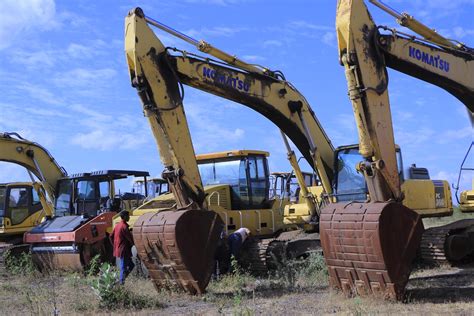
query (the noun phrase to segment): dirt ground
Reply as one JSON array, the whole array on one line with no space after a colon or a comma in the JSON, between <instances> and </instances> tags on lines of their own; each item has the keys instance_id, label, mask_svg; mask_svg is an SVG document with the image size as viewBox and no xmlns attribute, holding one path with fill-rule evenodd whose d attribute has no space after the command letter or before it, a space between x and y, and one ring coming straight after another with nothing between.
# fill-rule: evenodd
<instances>
[{"instance_id":1,"label":"dirt ground","mask_svg":"<svg viewBox=\"0 0 474 316\"><path fill-rule=\"evenodd\" d=\"M337 314L355 315L376 314L432 314L469 315L474 314L474 265L459 267L441 267L429 269L418 268L411 276L405 302L389 302L368 298L345 298L340 294L329 289L324 279L311 286L291 285L274 278L257 279L249 276L232 277L229 279L211 283L207 294L200 296L191 296L177 292L157 292L149 280L131 277L127 280L126 288L131 291L159 302L154 308L106 310L99 306L99 300L90 287L88 278L77 274L72 274L45 276L5 276L0 279L0 294L3 299L0 308L0 315L15 315L36 314L53 315L56 310L56 315L85 314L111 314L152 315L207 315L230 314L245 315L262 314L266 315Z\"/></svg>"}]
</instances>

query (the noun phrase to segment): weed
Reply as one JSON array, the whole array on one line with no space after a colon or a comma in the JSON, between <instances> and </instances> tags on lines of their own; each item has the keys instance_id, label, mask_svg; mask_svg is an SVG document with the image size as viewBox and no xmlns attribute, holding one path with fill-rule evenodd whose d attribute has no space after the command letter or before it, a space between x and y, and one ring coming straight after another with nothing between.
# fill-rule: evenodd
<instances>
[{"instance_id":1,"label":"weed","mask_svg":"<svg viewBox=\"0 0 474 316\"><path fill-rule=\"evenodd\" d=\"M101 306L111 309L115 307L123 301L124 292L123 288L119 284L119 273L114 267L107 263L106 263L101 266L98 278L93 280L91 286L96 294L100 300Z\"/></svg>"},{"instance_id":2,"label":"weed","mask_svg":"<svg viewBox=\"0 0 474 316\"><path fill-rule=\"evenodd\" d=\"M32 258L31 254L26 252L22 252L18 254L14 254L8 249L4 256L5 258L5 265L7 269L11 274L18 275L32 275L36 270Z\"/></svg>"},{"instance_id":3,"label":"weed","mask_svg":"<svg viewBox=\"0 0 474 316\"><path fill-rule=\"evenodd\" d=\"M154 298L147 295L139 294L133 292L126 288L126 287L119 284L119 273L116 268L107 263L103 263L100 269L99 276L93 280L91 286L95 293L100 298L100 306L110 310L114 309L123 308L141 309L146 308L161 307L161 304Z\"/></svg>"},{"instance_id":4,"label":"weed","mask_svg":"<svg viewBox=\"0 0 474 316\"><path fill-rule=\"evenodd\" d=\"M306 286L318 286L327 284L328 272L326 264L323 256L319 253L313 253L309 255L299 267L298 276L298 281L299 285Z\"/></svg>"},{"instance_id":5,"label":"weed","mask_svg":"<svg viewBox=\"0 0 474 316\"><path fill-rule=\"evenodd\" d=\"M94 276L98 274L100 270L101 264L101 258L100 254L98 254L94 256L89 263L85 268L84 271L87 277L88 276Z\"/></svg>"},{"instance_id":6,"label":"weed","mask_svg":"<svg viewBox=\"0 0 474 316\"><path fill-rule=\"evenodd\" d=\"M289 259L285 257L279 260L274 260L277 264L277 270L273 272L273 277L278 284L283 285L291 289L298 288L296 287L302 288L310 286L318 286L323 284L326 285L328 272L322 255L318 253L313 253L303 259Z\"/></svg>"}]
</instances>

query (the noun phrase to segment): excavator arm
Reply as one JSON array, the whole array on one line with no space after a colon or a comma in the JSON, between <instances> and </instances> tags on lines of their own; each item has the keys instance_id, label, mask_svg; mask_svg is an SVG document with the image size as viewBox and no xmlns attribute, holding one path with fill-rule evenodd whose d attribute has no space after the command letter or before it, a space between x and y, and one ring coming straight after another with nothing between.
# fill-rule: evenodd
<instances>
[{"instance_id":1,"label":"excavator arm","mask_svg":"<svg viewBox=\"0 0 474 316\"><path fill-rule=\"evenodd\" d=\"M54 216L54 192L56 189L56 185L59 179L67 175L66 171L62 168L45 148L38 144L24 139L19 135L15 133L0 133L0 161L14 163L24 167L41 181L42 186L47 193L48 199L38 185L33 185L37 191L46 216Z\"/></svg>"},{"instance_id":2,"label":"excavator arm","mask_svg":"<svg viewBox=\"0 0 474 316\"><path fill-rule=\"evenodd\" d=\"M332 193L331 185L334 173L334 148L304 96L299 93L283 76L264 68L250 65L215 48L203 41L198 42L191 40L201 51L211 54L222 61L205 58L174 48L166 48L149 27L148 22L180 37L185 36L173 30L150 18L146 17L140 9L134 9L138 12L133 15L135 19L139 19L133 32L128 32L125 37L131 41L135 38L147 48L143 48L151 62L144 69L157 72L162 74L158 82L153 82L162 89L167 91L165 99L169 100L170 90L174 93L173 98L182 102L181 97L178 93L180 85L184 84L238 103L247 106L263 115L277 126L289 137L320 177L327 193ZM132 75L136 67L129 63ZM193 160L189 154L182 160ZM178 55L170 54L177 51Z\"/></svg>"},{"instance_id":3,"label":"excavator arm","mask_svg":"<svg viewBox=\"0 0 474 316\"><path fill-rule=\"evenodd\" d=\"M187 85L244 105L262 114L280 128L293 142L318 174L326 193L331 195L334 172L334 149L332 145L306 100L280 73L246 63L202 41L198 42L144 15L142 9L136 8L125 18L125 47L131 82L141 98L145 115L148 119L157 143L162 163L166 167L162 177L167 179L176 200L176 206L170 210L142 215L135 224L133 232L140 258L150 258L148 266L158 269L150 274L156 285L160 287L171 281L192 293L203 292L209 280L212 254L218 224L214 212L206 210L202 185L183 106L182 86ZM147 24L157 26L197 46L200 50L220 60L213 60L175 49L166 48ZM307 191L307 204L313 218L319 218L314 205ZM193 221L182 221L179 228L177 218L181 218L192 211ZM184 262L200 250L205 254ZM289 149L290 159L294 165L297 161ZM160 235L158 231L168 224L164 229L168 234ZM304 178L299 176L300 185L304 188ZM172 242L176 247L160 247ZM187 239L180 244L179 239ZM208 239L200 241L203 237Z\"/></svg>"}]
</instances>

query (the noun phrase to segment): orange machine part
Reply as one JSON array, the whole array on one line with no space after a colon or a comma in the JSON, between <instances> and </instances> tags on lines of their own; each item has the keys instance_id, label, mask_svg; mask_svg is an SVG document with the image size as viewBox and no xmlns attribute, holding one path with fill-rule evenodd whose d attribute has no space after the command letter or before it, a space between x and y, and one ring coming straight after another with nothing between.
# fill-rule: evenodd
<instances>
[{"instance_id":1,"label":"orange machine part","mask_svg":"<svg viewBox=\"0 0 474 316\"><path fill-rule=\"evenodd\" d=\"M171 286L178 286L192 294L200 294L204 292L210 280L214 264L214 255L223 226L223 222L215 212L199 210L186 210L182 211L166 211L144 214L134 223L133 236L138 255L145 265L154 284L157 289Z\"/></svg>"},{"instance_id":2,"label":"orange machine part","mask_svg":"<svg viewBox=\"0 0 474 316\"><path fill-rule=\"evenodd\" d=\"M353 202L330 204L322 210L320 223L321 243L329 274L330 285L341 290L347 295L366 295L373 294L383 296L384 298L402 300L411 269L411 265L421 240L424 229L420 216L412 210L398 203L393 202L385 203L361 203Z\"/></svg>"}]
</instances>

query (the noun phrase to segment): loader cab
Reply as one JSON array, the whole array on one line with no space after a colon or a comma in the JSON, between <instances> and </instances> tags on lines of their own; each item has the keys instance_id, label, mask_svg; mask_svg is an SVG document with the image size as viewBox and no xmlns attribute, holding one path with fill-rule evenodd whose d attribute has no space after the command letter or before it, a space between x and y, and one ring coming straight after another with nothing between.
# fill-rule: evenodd
<instances>
[{"instance_id":1,"label":"loader cab","mask_svg":"<svg viewBox=\"0 0 474 316\"><path fill-rule=\"evenodd\" d=\"M33 188L32 183L24 183L17 182L13 183L0 184L0 229L4 228L6 230L15 226L27 227L29 225L25 223L29 217L40 211L42 208L38 194Z\"/></svg>"},{"instance_id":2,"label":"loader cab","mask_svg":"<svg viewBox=\"0 0 474 316\"><path fill-rule=\"evenodd\" d=\"M364 159L360 154L358 144L355 145L341 146L335 150L335 165L336 174L333 185L335 198L337 202L348 201L356 201L363 202L367 200L368 189L365 180L364 175L356 170L356 165ZM402 157L400 148L397 144L396 149L397 166L399 171L400 182L404 181Z\"/></svg>"},{"instance_id":3,"label":"loader cab","mask_svg":"<svg viewBox=\"0 0 474 316\"><path fill-rule=\"evenodd\" d=\"M144 183L147 182L146 178L150 173L143 171L117 170L104 170L85 173L74 174L58 181L57 190L57 194L55 202L55 216L77 215L96 216L101 212L110 210L111 207L115 207L112 202L116 198L115 189L115 181L121 179L125 179L130 176L139 177L144 177ZM125 193L120 196L120 200L140 199L144 199L144 196L133 193Z\"/></svg>"},{"instance_id":4,"label":"loader cab","mask_svg":"<svg viewBox=\"0 0 474 316\"><path fill-rule=\"evenodd\" d=\"M269 206L269 190L270 186L269 179L269 172L267 158L269 154L268 152L252 150L237 150L233 151L196 155L203 186L223 184L230 185L232 210L238 210L266 208Z\"/></svg>"}]
</instances>

